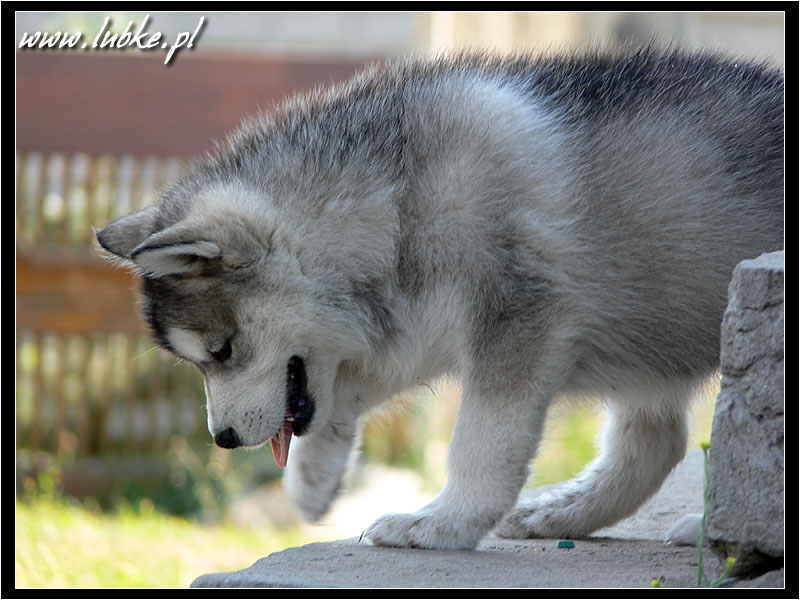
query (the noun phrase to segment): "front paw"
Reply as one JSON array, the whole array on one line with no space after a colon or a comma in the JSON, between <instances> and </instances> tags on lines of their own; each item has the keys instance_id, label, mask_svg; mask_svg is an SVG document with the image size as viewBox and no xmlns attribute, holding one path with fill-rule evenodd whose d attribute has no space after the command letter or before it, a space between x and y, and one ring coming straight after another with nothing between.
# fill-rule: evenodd
<instances>
[{"instance_id":1,"label":"front paw","mask_svg":"<svg viewBox=\"0 0 800 600\"><path fill-rule=\"evenodd\" d=\"M451 516L448 517L434 511L423 510L416 513L406 514L388 514L375 521L364 534L374 545L383 546L448 550L467 550L474 549L490 528L480 526L465 519L458 519Z\"/></svg>"},{"instance_id":2,"label":"front paw","mask_svg":"<svg viewBox=\"0 0 800 600\"><path fill-rule=\"evenodd\" d=\"M336 494L336 490L322 484L323 482L316 478L312 472L301 464L293 467L289 465L283 475L282 483L287 495L293 504L299 511L305 520L311 523L317 522L328 510Z\"/></svg>"},{"instance_id":3,"label":"front paw","mask_svg":"<svg viewBox=\"0 0 800 600\"><path fill-rule=\"evenodd\" d=\"M314 453L304 453L299 446L293 455L290 447L290 457L282 479L283 486L289 498L298 509L305 520L312 523L316 522L327 513L340 488L343 466L333 461L327 462L318 458Z\"/></svg>"}]
</instances>

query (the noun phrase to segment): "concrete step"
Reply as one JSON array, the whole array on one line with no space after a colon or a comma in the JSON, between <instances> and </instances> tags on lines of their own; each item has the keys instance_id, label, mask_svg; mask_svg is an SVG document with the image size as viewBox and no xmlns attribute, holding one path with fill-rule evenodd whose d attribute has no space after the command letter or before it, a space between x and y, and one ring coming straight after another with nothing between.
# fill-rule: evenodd
<instances>
[{"instance_id":1,"label":"concrete step","mask_svg":"<svg viewBox=\"0 0 800 600\"><path fill-rule=\"evenodd\" d=\"M384 588L444 587L463 588L556 587L648 587L658 577L664 587L691 587L697 582L697 549L692 546L667 545L664 541L667 530L680 518L689 513L700 513L703 509L703 454L694 449L672 473L660 491L635 515L586 539L574 540L574 548L559 548L557 539L505 540L490 534L475 551L438 551L373 547L355 538L332 542L314 543L273 553L241 571L201 575L192 584L192 588L219 587ZM737 582L735 587L783 587L783 570L771 572L755 580ZM705 552L706 572L713 580L723 568L709 552ZM539 494L542 488L523 491L523 496Z\"/></svg>"}]
</instances>

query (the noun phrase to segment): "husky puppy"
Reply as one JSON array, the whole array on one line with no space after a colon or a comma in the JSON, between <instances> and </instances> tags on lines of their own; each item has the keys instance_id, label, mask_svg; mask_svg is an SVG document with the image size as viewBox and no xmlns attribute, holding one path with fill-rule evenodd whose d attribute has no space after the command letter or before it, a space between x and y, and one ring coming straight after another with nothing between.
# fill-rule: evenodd
<instances>
[{"instance_id":1,"label":"husky puppy","mask_svg":"<svg viewBox=\"0 0 800 600\"><path fill-rule=\"evenodd\" d=\"M471 550L492 529L507 537L580 537L633 513L660 486L687 446L687 409L696 388L718 368L720 326L731 272L738 261L783 247L783 75L767 67L712 55L644 50L611 54L499 58L474 53L428 61L414 59L371 67L346 84L290 100L272 114L248 120L214 154L198 162L164 190L156 205L115 221L96 234L101 246L142 273L142 311L160 345L198 366L204 375L209 429L218 446L232 448L271 444L289 495L308 519L318 519L328 510L359 441L360 416L402 390L449 372L461 378L463 397L448 456L448 483L435 500L414 514L386 514L364 534L376 545ZM532 505L515 507L552 401L563 394L596 396L608 405L611 414L599 456L581 475Z\"/></svg>"}]
</instances>

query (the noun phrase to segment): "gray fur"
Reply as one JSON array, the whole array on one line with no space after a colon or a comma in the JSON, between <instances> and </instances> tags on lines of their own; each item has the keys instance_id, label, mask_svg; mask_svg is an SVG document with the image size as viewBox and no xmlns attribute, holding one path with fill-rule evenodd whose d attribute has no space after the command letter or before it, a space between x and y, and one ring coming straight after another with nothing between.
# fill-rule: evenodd
<instances>
[{"instance_id":1,"label":"gray fur","mask_svg":"<svg viewBox=\"0 0 800 600\"><path fill-rule=\"evenodd\" d=\"M166 347L198 364L206 379L209 427L219 443L252 446L267 442L296 415L287 407L299 398L314 405L313 416L292 443L285 480L289 494L309 519L327 511L358 443L359 416L403 389L447 372L462 378L463 398L448 460L449 483L436 500L413 515L386 515L365 534L374 544L440 548L473 548L492 527L505 536L580 536L629 515L657 488L686 450L686 412L694 390L717 369L720 325L731 271L740 260L783 247L783 77L765 66L713 56L647 49L632 53L502 59L480 55L398 62L372 67L346 84L289 101L274 114L250 119L219 148L166 189L157 207L116 221L98 233L101 246L143 272L143 309L156 337ZM580 476L535 505L512 509L537 447L546 411L554 399L566 393L598 397L609 405L612 415L601 454ZM294 356L303 359L303 390L287 393L287 362Z\"/></svg>"}]
</instances>

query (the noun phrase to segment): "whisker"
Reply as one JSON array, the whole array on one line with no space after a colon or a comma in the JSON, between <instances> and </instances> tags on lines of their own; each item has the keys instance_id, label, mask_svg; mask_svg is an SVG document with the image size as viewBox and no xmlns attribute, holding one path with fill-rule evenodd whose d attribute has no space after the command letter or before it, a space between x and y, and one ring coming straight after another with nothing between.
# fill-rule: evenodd
<instances>
[{"instance_id":1,"label":"whisker","mask_svg":"<svg viewBox=\"0 0 800 600\"><path fill-rule=\"evenodd\" d=\"M148 355L157 350L158 350L158 346L154 346L152 347L141 354L134 357L133 360L137 360L142 358Z\"/></svg>"}]
</instances>

